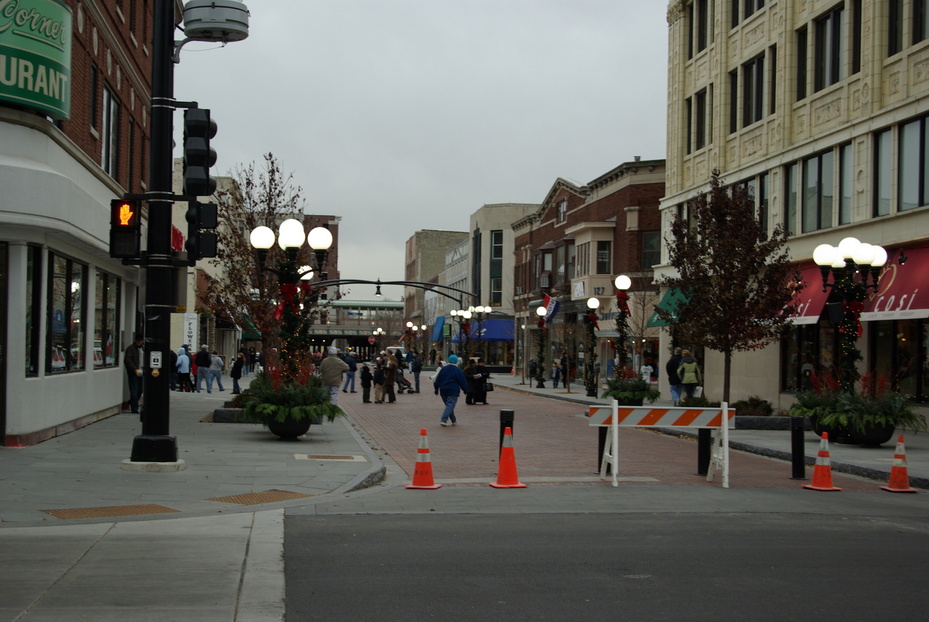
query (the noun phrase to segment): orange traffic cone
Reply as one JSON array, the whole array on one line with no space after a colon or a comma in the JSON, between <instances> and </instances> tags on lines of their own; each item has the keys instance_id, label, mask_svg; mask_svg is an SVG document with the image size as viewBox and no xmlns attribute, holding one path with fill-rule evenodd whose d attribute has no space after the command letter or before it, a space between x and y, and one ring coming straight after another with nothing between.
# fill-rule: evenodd
<instances>
[{"instance_id":1,"label":"orange traffic cone","mask_svg":"<svg viewBox=\"0 0 929 622\"><path fill-rule=\"evenodd\" d=\"M515 375L515 366L512 366L511 368L510 375Z\"/></svg>"},{"instance_id":2,"label":"orange traffic cone","mask_svg":"<svg viewBox=\"0 0 929 622\"><path fill-rule=\"evenodd\" d=\"M515 453L512 442L512 431L510 427L506 427L504 433L503 444L501 449L497 482L488 484L496 488L520 488L527 486L519 482L515 457Z\"/></svg>"},{"instance_id":3,"label":"orange traffic cone","mask_svg":"<svg viewBox=\"0 0 929 622\"><path fill-rule=\"evenodd\" d=\"M894 458L888 484L887 486L881 486L882 490L893 492L915 493L919 491L910 487L907 469L904 444L904 435L900 433L896 446Z\"/></svg>"},{"instance_id":4,"label":"orange traffic cone","mask_svg":"<svg viewBox=\"0 0 929 622\"><path fill-rule=\"evenodd\" d=\"M438 489L441 485L434 483L430 452L428 448L427 430L424 427L421 431L420 444L417 455L417 459L415 464L413 482L405 488L411 489Z\"/></svg>"},{"instance_id":5,"label":"orange traffic cone","mask_svg":"<svg viewBox=\"0 0 929 622\"><path fill-rule=\"evenodd\" d=\"M843 489L833 486L829 453L828 446L828 433L823 432L821 439L820 446L814 469L813 480L811 484L803 485L804 488L821 491L840 491Z\"/></svg>"}]
</instances>

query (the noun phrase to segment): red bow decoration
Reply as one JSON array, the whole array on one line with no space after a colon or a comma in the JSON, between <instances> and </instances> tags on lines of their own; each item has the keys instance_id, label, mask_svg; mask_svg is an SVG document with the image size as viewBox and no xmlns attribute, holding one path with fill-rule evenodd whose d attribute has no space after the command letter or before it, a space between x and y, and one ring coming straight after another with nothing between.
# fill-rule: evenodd
<instances>
[{"instance_id":1,"label":"red bow decoration","mask_svg":"<svg viewBox=\"0 0 929 622\"><path fill-rule=\"evenodd\" d=\"M631 314L627 303L628 298L628 294L624 291L618 291L616 295L617 302L617 306L619 310L627 315Z\"/></svg>"},{"instance_id":2,"label":"red bow decoration","mask_svg":"<svg viewBox=\"0 0 929 622\"><path fill-rule=\"evenodd\" d=\"M595 329L599 329L599 327L597 321L597 317L596 313L592 312L587 315L587 320L591 323L592 323Z\"/></svg>"},{"instance_id":3,"label":"red bow decoration","mask_svg":"<svg viewBox=\"0 0 929 622\"><path fill-rule=\"evenodd\" d=\"M281 284L280 291L282 299L275 311L274 317L277 321L282 317L283 311L288 305L292 310L296 310L295 300L295 296L297 292L297 286L293 284Z\"/></svg>"},{"instance_id":4,"label":"red bow decoration","mask_svg":"<svg viewBox=\"0 0 929 622\"><path fill-rule=\"evenodd\" d=\"M860 319L860 314L863 312L864 306L863 302L859 301L853 301L849 303L842 302L843 314L850 311L854 314L857 336L861 338L863 331ZM838 332L844 332L844 327L840 327Z\"/></svg>"},{"instance_id":5,"label":"red bow decoration","mask_svg":"<svg viewBox=\"0 0 929 622\"><path fill-rule=\"evenodd\" d=\"M312 292L312 285L309 281L301 280L299 285L299 289L302 295L309 296Z\"/></svg>"},{"instance_id":6,"label":"red bow decoration","mask_svg":"<svg viewBox=\"0 0 929 622\"><path fill-rule=\"evenodd\" d=\"M540 318L538 321L538 327L540 331L545 332L546 330L546 324L544 318Z\"/></svg>"}]
</instances>

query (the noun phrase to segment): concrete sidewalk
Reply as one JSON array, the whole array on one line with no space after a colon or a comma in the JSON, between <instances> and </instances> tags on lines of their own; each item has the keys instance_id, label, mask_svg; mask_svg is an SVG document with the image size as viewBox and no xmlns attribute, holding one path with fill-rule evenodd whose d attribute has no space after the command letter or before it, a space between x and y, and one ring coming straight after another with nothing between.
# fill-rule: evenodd
<instances>
[{"instance_id":1,"label":"concrete sidewalk","mask_svg":"<svg viewBox=\"0 0 929 622\"><path fill-rule=\"evenodd\" d=\"M831 463L833 471L886 481L891 471L898 431L891 441L879 448L865 447L832 442L829 446ZM740 430L730 430L730 443L732 448L782 460L791 460L791 440L789 430ZM534 387L535 383L513 375L495 374L492 380L499 386L529 394L576 403L582 408L588 405L607 404L609 400L587 397L582 384L574 384L567 388L552 389L550 380L545 382L546 388L540 389ZM905 444L907 465L912 487L929 488L929 433L907 432L905 436ZM804 435L804 450L808 462L814 461L819 449L820 438L808 430ZM654 406L671 406L670 400L658 400Z\"/></svg>"},{"instance_id":2,"label":"concrete sidewalk","mask_svg":"<svg viewBox=\"0 0 929 622\"><path fill-rule=\"evenodd\" d=\"M521 478L532 486L523 498L551 511L577 511L587 507L611 507L617 498L596 473L596 432L582 417L587 405L606 401L586 398L581 387L536 389L512 376L494 375L500 390L490 395L491 406L459 406L460 426L447 428L437 426L442 403L431 392L431 373L422 376L423 394L399 394L397 404L362 404L360 394L339 394L349 417L315 427L300 441L281 441L258 425L203 423L204 419L230 397L230 393L171 394L171 427L187 469L176 473L146 473L121 469L141 428L137 415L125 413L29 448L0 448L0 580L5 589L0 618L19 621L116 620L279 621L284 617L283 524L284 512L327 514L342 511L405 511L441 500L446 511L532 512L532 503L514 509L512 496L494 494L487 484L495 478L499 409L517 411L514 434ZM789 464L733 451L733 485L743 491L737 495L693 475L695 444L656 433L625 429L620 436L622 484L642 489L634 495L659 496L670 508L681 495L711 499L714 508L725 500L750 506L765 489L800 487L788 479ZM429 429L436 479L445 486L438 495L404 490L416 458L420 427ZM889 473L894 448L869 449L832 444L833 467L844 464ZM790 452L789 432L735 430L731 439L756 453ZM901 505L900 496L877 492L879 483L836 475L856 501L874 506ZM910 475L929 478L928 435L907 436ZM819 440L809 432L804 442L808 456L815 456ZM815 499L787 491L796 502L812 504ZM387 474L387 481L353 495L348 492L374 484Z\"/></svg>"}]
</instances>

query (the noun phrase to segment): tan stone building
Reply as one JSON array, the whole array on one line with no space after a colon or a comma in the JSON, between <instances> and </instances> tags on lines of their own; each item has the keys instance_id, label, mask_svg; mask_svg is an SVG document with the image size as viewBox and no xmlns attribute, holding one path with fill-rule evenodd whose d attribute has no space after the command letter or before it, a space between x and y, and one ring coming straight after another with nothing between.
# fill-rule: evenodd
<instances>
[{"instance_id":1,"label":"tan stone building","mask_svg":"<svg viewBox=\"0 0 929 622\"><path fill-rule=\"evenodd\" d=\"M790 253L810 285L801 296L802 309L788 338L761 351L737 355L733 365L732 400L759 395L786 409L792 401L792 393L804 386L807 369L827 370L837 363L839 337L827 311L819 271L812 263L813 248L822 243L836 244L848 235L886 248L890 257L877 292L865 304L859 348L864 356L861 371L877 369L913 400L924 401L929 396L927 358L929 303L919 278L929 266L929 118L926 113L929 91L929 33L926 26L927 4L924 0L677 0L669 3L668 128L666 195L661 204L664 237L674 216L686 216L687 200L705 187L713 169L719 169L728 183L744 183L753 189L759 215L769 226L782 225L791 233ZM707 394L718 399L722 392L721 355L705 352ZM656 277L668 272L666 247ZM663 352L671 346L668 332L662 338Z\"/></svg>"}]
</instances>

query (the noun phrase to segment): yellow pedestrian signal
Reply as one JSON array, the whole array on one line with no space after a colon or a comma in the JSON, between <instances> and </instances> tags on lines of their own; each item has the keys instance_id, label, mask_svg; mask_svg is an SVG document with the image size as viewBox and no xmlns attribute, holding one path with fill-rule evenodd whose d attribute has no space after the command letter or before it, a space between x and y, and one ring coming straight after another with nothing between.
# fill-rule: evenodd
<instances>
[{"instance_id":1,"label":"yellow pedestrian signal","mask_svg":"<svg viewBox=\"0 0 929 622\"><path fill-rule=\"evenodd\" d=\"M131 221L134 216L136 212L133 210L131 205L127 203L121 203L119 208L119 212L118 216L119 222L122 226L129 226Z\"/></svg>"}]
</instances>

